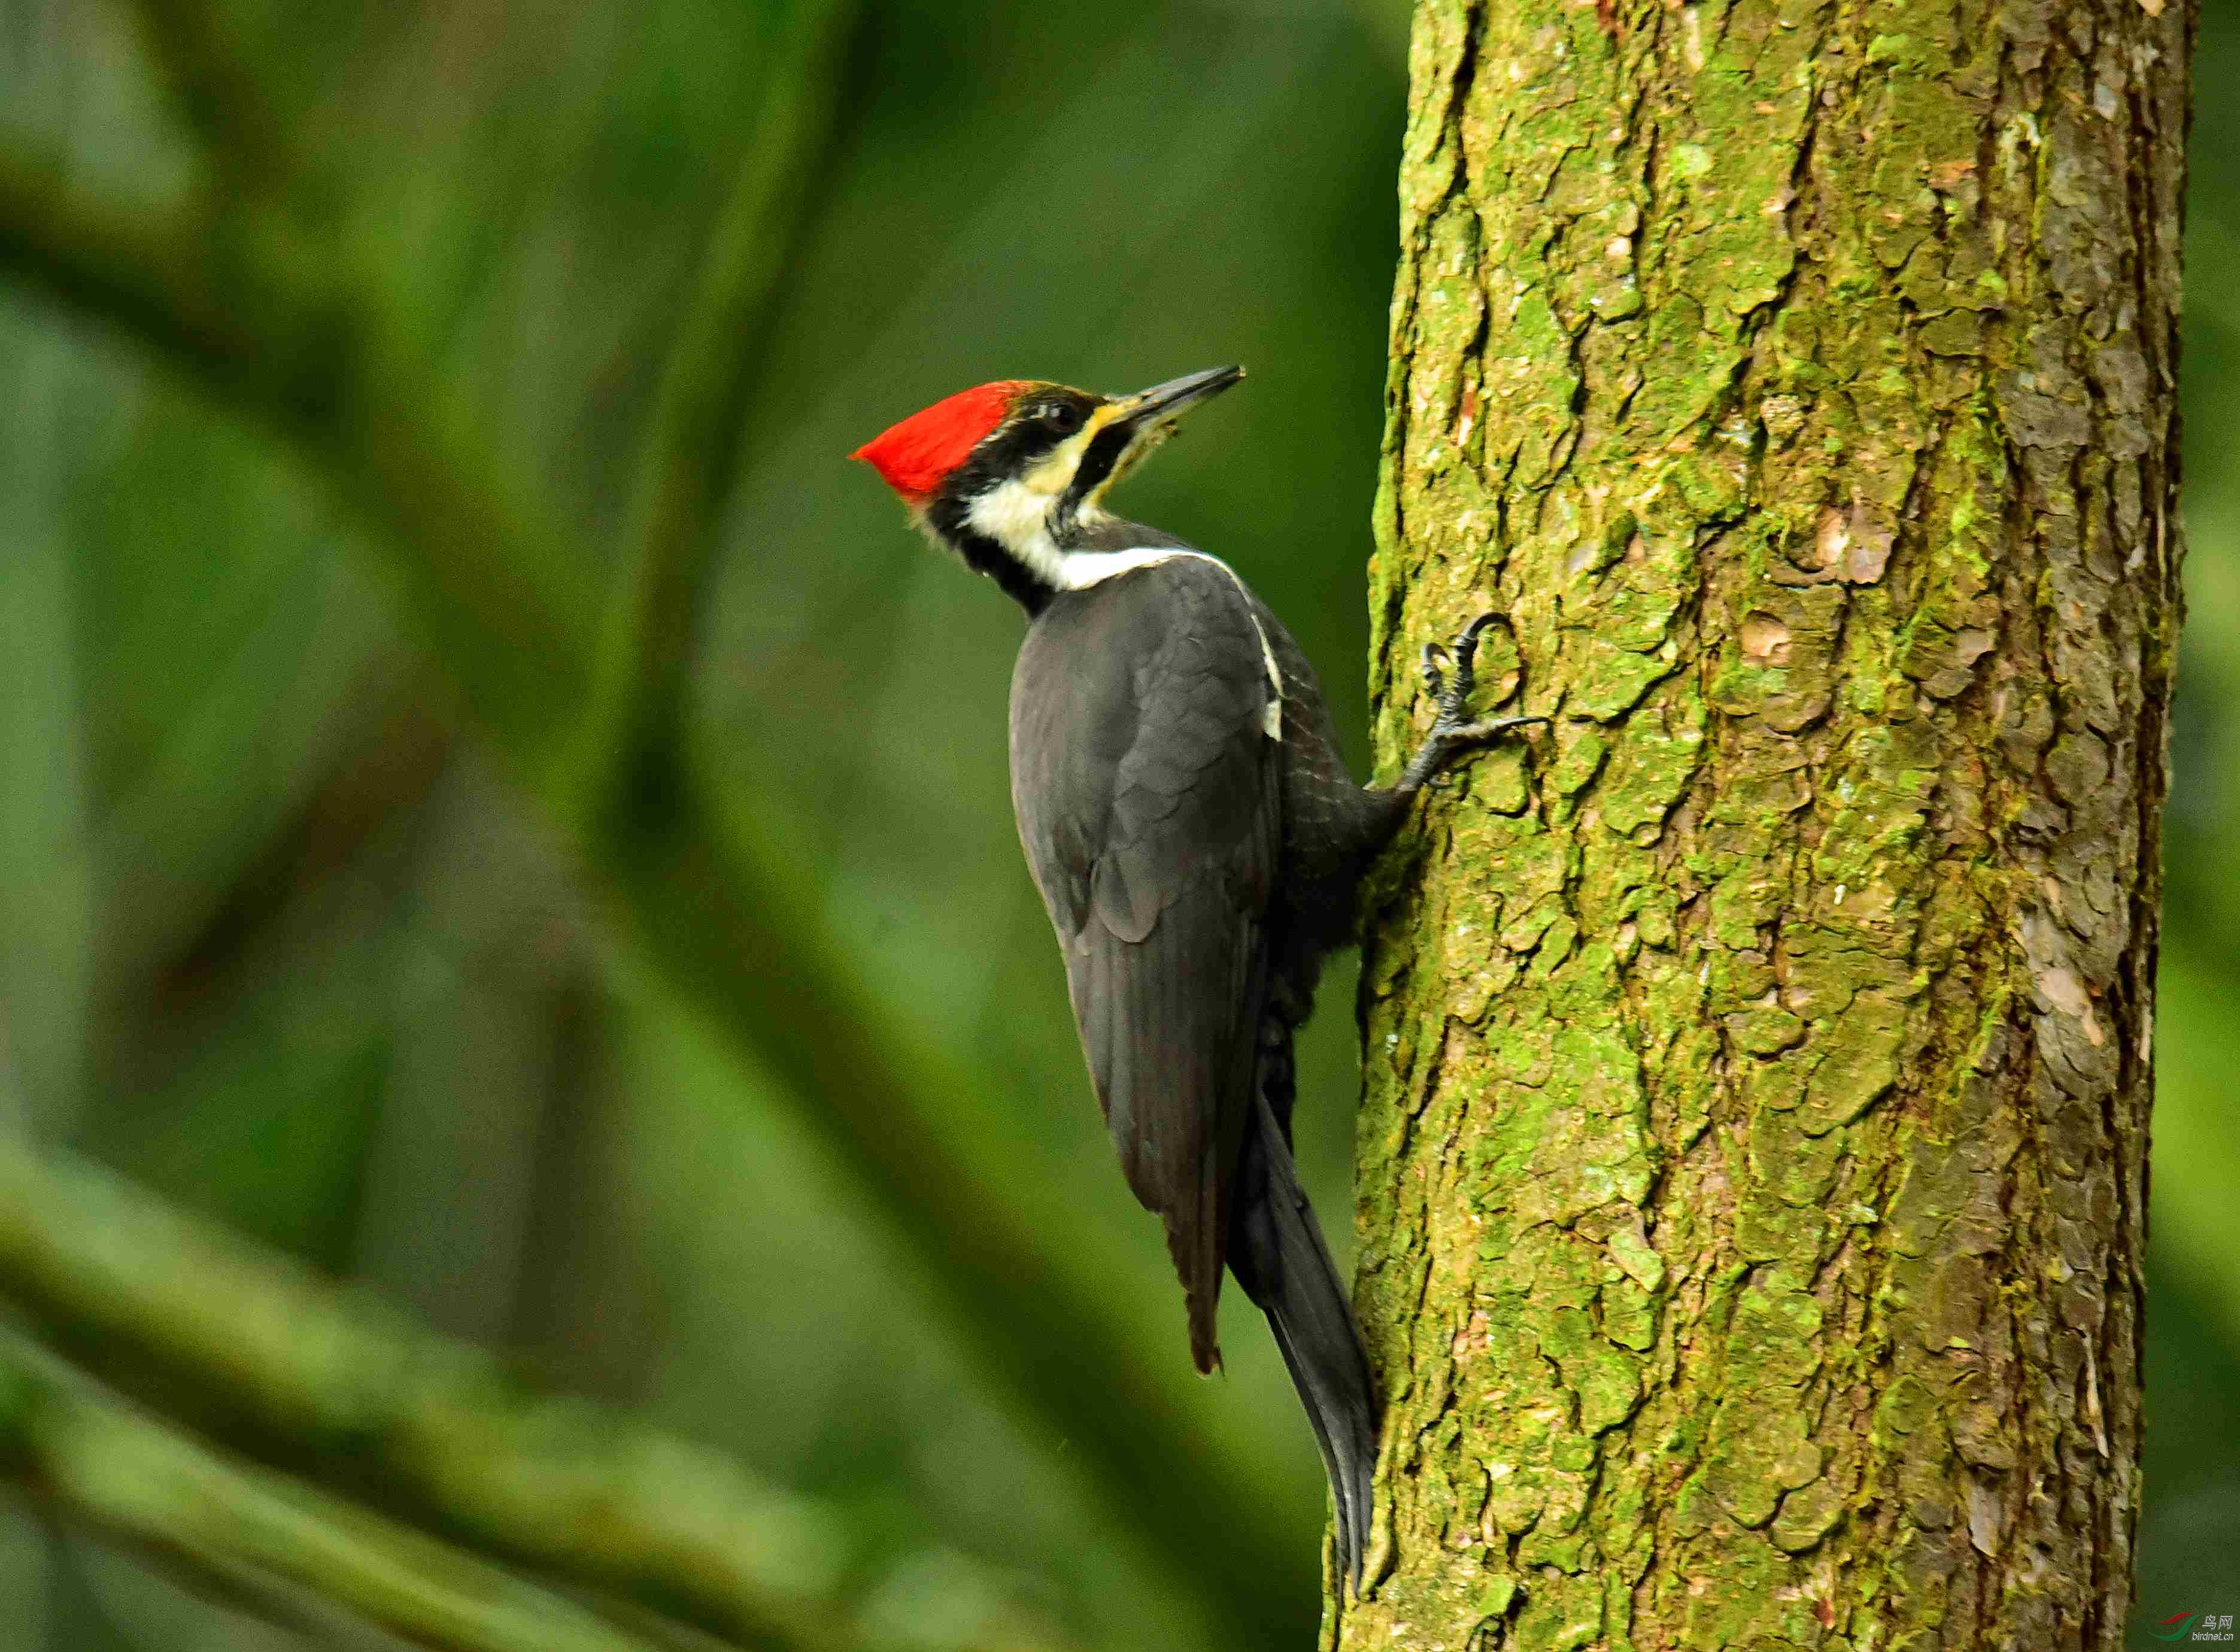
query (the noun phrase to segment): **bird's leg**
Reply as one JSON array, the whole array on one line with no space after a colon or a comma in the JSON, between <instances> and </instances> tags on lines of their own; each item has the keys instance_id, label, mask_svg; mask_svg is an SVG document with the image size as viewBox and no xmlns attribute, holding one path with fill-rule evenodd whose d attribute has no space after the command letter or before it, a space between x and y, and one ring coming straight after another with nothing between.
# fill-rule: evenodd
<instances>
[{"instance_id":1,"label":"bird's leg","mask_svg":"<svg viewBox=\"0 0 2240 1652\"><path fill-rule=\"evenodd\" d=\"M1496 621L1490 612L1472 622L1456 640L1450 650L1443 644L1427 643L1423 651L1421 667L1426 688L1437 702L1437 713L1430 734L1406 766L1394 790L1400 796L1412 796L1437 774L1460 749L1483 743L1509 729L1530 723L1549 722L1543 716L1522 716L1483 721L1470 721L1468 703L1475 687L1475 657L1481 633ZM1451 682L1445 675L1451 665Z\"/></svg>"}]
</instances>

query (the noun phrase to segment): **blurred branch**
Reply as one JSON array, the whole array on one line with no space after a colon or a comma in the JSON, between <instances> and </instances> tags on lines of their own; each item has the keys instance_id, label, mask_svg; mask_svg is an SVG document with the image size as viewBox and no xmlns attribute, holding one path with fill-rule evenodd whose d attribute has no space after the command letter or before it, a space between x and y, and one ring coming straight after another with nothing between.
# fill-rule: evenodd
<instances>
[{"instance_id":1,"label":"blurred branch","mask_svg":"<svg viewBox=\"0 0 2240 1652\"><path fill-rule=\"evenodd\" d=\"M301 1590L420 1645L451 1652L650 1652L651 1645L558 1596L438 1542L275 1475L237 1465L125 1407L106 1400L12 1338L0 1343L0 1474L19 1481L60 1514L156 1555L283 1622L304 1616Z\"/></svg>"},{"instance_id":2,"label":"blurred branch","mask_svg":"<svg viewBox=\"0 0 2240 1652\"><path fill-rule=\"evenodd\" d=\"M227 179L270 190L290 181L295 158L286 128L270 106L263 86L243 68L223 38L210 0L134 0L150 53L185 120L199 137L211 163Z\"/></svg>"},{"instance_id":3,"label":"blurred branch","mask_svg":"<svg viewBox=\"0 0 2240 1652\"><path fill-rule=\"evenodd\" d=\"M701 1014L737 1059L786 1084L797 1116L859 1179L969 1333L983 1370L1021 1415L1071 1449L1083 1481L1235 1642L1297 1614L1310 1590L1311 1556L1280 1544L1249 1487L1209 1466L1194 1430L1057 1237L1040 1232L944 1141L932 1120L964 1115L972 1080L940 1051L895 1025L853 960L842 954L784 862L721 808L677 742L637 744L618 783L564 760L582 752L597 630L580 582L586 558L557 534L537 532L479 463L441 386L411 366L370 301L354 296L308 254L250 256L269 239L203 223L156 223L121 216L0 156L0 268L151 346L290 441L382 527L387 559L429 643L488 734L577 842L590 877L671 993Z\"/></svg>"},{"instance_id":4,"label":"blurred branch","mask_svg":"<svg viewBox=\"0 0 2240 1652\"><path fill-rule=\"evenodd\" d=\"M815 163L829 143L841 81L840 61L861 15L860 0L811 0L789 26L730 189L716 213L696 283L670 343L638 462L624 565L629 585L608 643L605 735L612 747L675 738L690 662L693 623L716 545L721 510L735 483L746 411L761 374L777 296L810 206Z\"/></svg>"},{"instance_id":5,"label":"blurred branch","mask_svg":"<svg viewBox=\"0 0 2240 1652\"><path fill-rule=\"evenodd\" d=\"M774 1639L792 1649L835 1648L841 1610L830 1597L841 1561L838 1530L823 1513L754 1479L728 1460L576 1402L530 1395L480 1351L432 1336L370 1301L356 1301L287 1262L265 1256L97 1170L0 1132L0 1293L47 1336L110 1380L263 1462L366 1496L473 1549L623 1595L735 1640Z\"/></svg>"},{"instance_id":6,"label":"blurred branch","mask_svg":"<svg viewBox=\"0 0 2240 1652\"><path fill-rule=\"evenodd\" d=\"M1217 1470L1170 1390L1149 1375L1143 1353L1065 1259L1063 1234L1038 1236L1017 1213L1017 1200L970 1173L927 1121L970 1116L972 1080L945 1054L890 1022L805 897L768 871L769 859L738 849L751 825L736 821L721 835L697 819L672 832L617 847L610 863L623 896L627 925L669 989L737 1055L823 1116L809 1122L910 1242L925 1282L977 1333L982 1371L1017 1417L1035 1420L1073 1456L1094 1495L1161 1562L1177 1592L1196 1597L1228 1644L1252 1644L1265 1624L1297 1615L1312 1588L1312 1553L1277 1542L1264 1509L1243 1483Z\"/></svg>"},{"instance_id":7,"label":"blurred branch","mask_svg":"<svg viewBox=\"0 0 2240 1652\"><path fill-rule=\"evenodd\" d=\"M588 702L596 606L583 550L534 519L501 476L478 461L466 424L443 385L418 369L376 303L272 215L159 216L118 212L20 157L0 157L0 268L136 336L303 455L382 530L390 571L439 663L510 757L533 778L544 778Z\"/></svg>"}]
</instances>

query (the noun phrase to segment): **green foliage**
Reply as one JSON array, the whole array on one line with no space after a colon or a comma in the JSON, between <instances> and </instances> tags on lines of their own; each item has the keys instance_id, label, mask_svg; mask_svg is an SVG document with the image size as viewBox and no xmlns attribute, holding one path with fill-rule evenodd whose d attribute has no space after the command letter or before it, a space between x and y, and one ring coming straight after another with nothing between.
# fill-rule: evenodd
<instances>
[{"instance_id":1,"label":"green foliage","mask_svg":"<svg viewBox=\"0 0 2240 1652\"><path fill-rule=\"evenodd\" d=\"M995 594L924 554L845 451L883 423L964 381L1023 370L1121 387L1207 360L1247 360L1261 391L1138 484L1139 509L1229 553L1334 663L1360 648L1357 540L1372 461L1398 62L1390 30L1303 8L1278 32L1226 10L881 10L817 83L842 115L789 238L739 243L747 307L711 311L704 336L743 363L736 390L660 369L770 121L771 72L802 18L680 2L633 13L508 4L343 14L150 0L138 13L36 4L6 87L24 143L117 204L90 242L12 246L8 262L91 254L72 299L123 323L128 343L13 292L0 318L28 391L9 450L6 705L6 1096L151 1183L585 1388L688 1427L849 1513L850 1592L898 1643L1046 1617L1116 1644L1186 1645L1248 1601L1270 1634L1310 1623L1319 1478L1273 1354L1245 1335L1226 1384L1190 1382L1162 1252L1112 1172L1005 812L1000 707L1015 620ZM1003 1196L997 1225L1064 1236L1069 1289L1092 1290L1125 1342L1066 1346L1025 1318L997 1369L940 1304L1030 1289L897 1241L893 1214L958 1193L904 1187L892 1146L852 1155L849 1133L922 1140ZM802 993L797 961L846 958L939 1116L803 1122L799 1083L866 1056ZM646 732L687 743L705 809L781 876L758 907L696 898L667 856L658 769L584 769ZM141 1584L98 1549L53 1573L51 1635L78 1645ZM1349 1061L1342 1012L1310 1053L1310 1171L1341 1176ZM1041 1395L1098 1407L1147 1494L1114 1503L1113 1445L1051 1433ZM635 451L667 406L680 435L730 430L650 493ZM135 243L132 210L190 215L222 201L227 234L171 248ZM1245 1513L1178 1569L1170 1533L1223 1504ZM637 660L683 660L682 682L631 686ZM9 199L18 232L51 204L38 190ZM219 1633L181 1599L165 1634ZM1357 728L1359 686L1339 665L1331 689ZM194 385L130 347L141 327ZM574 834L610 876L584 887Z\"/></svg>"}]
</instances>

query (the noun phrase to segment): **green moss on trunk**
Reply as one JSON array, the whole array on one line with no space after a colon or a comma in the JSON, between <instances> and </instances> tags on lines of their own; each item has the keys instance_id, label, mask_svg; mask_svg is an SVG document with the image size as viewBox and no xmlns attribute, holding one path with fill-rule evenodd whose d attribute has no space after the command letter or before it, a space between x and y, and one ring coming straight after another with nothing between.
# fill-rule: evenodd
<instances>
[{"instance_id":1,"label":"green moss on trunk","mask_svg":"<svg viewBox=\"0 0 2240 1652\"><path fill-rule=\"evenodd\" d=\"M1430 722L1415 652L1490 605L1511 628L1484 676L1554 723L1530 747L1475 758L1397 851L1412 866L1374 914L1363 987L1369 1075L1360 1136L1363 1315L1390 1399L1367 1597L1334 1615L1325 1640L1349 1649L2117 1648L2137 1501L2139 1325L2159 812L2178 610L2175 383L2189 0L1425 1L1417 17L1373 611L1379 755L1392 763Z\"/></svg>"}]
</instances>

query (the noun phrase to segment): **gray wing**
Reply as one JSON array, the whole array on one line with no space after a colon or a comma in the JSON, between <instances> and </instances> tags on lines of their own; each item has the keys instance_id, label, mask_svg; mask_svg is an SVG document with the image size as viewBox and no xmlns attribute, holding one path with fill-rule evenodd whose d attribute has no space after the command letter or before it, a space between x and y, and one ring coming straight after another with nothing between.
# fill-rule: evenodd
<instances>
[{"instance_id":1,"label":"gray wing","mask_svg":"<svg viewBox=\"0 0 2240 1652\"><path fill-rule=\"evenodd\" d=\"M1263 925L1281 839L1277 753L1264 721L1271 694L1259 634L1245 597L1224 568L1199 559L1177 559L1056 598L1030 629L1013 681L1011 729L1012 787L1022 843L1062 945L1077 1026L1097 1095L1132 1191L1164 1220L1170 1251L1188 1296L1193 1358L1203 1371L1218 1363L1215 1318L1226 1246L1229 1189L1250 1103L1256 1037L1267 964Z\"/></svg>"}]
</instances>

